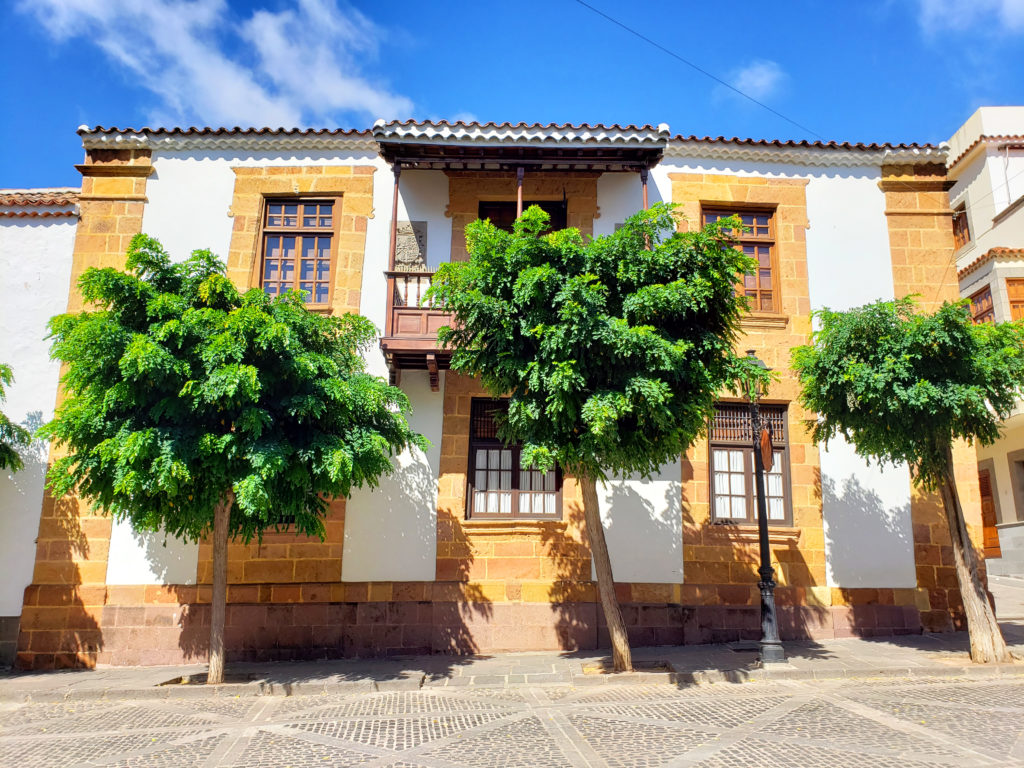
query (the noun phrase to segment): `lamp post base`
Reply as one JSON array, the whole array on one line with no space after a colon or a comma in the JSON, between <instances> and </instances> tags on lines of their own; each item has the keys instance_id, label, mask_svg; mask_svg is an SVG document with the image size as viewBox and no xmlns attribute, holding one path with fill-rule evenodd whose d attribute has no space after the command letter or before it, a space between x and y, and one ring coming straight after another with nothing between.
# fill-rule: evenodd
<instances>
[{"instance_id":1,"label":"lamp post base","mask_svg":"<svg viewBox=\"0 0 1024 768\"><path fill-rule=\"evenodd\" d=\"M789 663L781 642L774 642L760 641L760 651L759 659L762 664Z\"/></svg>"},{"instance_id":2,"label":"lamp post base","mask_svg":"<svg viewBox=\"0 0 1024 768\"><path fill-rule=\"evenodd\" d=\"M775 584L771 566L766 564L760 569L762 579L759 583L761 598L762 637L760 641L760 660L762 664L781 663L786 663L787 659L779 635L774 595Z\"/></svg>"}]
</instances>

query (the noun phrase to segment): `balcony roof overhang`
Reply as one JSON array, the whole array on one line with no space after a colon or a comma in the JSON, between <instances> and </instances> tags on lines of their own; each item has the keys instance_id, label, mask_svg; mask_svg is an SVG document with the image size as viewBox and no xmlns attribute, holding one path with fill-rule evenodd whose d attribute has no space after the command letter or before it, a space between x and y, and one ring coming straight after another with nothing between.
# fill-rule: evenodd
<instances>
[{"instance_id":1,"label":"balcony roof overhang","mask_svg":"<svg viewBox=\"0 0 1024 768\"><path fill-rule=\"evenodd\" d=\"M656 165L662 158L670 136L669 127L664 124L654 127L553 124L518 124L378 121L372 130L382 156L389 164L400 163L403 169L472 170L513 170L521 167L531 171L636 171Z\"/></svg>"}]
</instances>

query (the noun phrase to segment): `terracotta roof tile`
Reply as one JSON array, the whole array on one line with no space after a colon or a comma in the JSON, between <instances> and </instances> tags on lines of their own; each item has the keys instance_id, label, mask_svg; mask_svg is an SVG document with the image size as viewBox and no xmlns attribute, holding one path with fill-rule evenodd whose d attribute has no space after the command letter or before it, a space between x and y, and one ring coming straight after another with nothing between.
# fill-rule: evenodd
<instances>
[{"instance_id":1,"label":"terracotta roof tile","mask_svg":"<svg viewBox=\"0 0 1024 768\"><path fill-rule=\"evenodd\" d=\"M78 201L79 188L64 187L61 188L7 189L0 189L0 206L8 207L49 206L74 206Z\"/></svg>"},{"instance_id":2,"label":"terracotta roof tile","mask_svg":"<svg viewBox=\"0 0 1024 768\"><path fill-rule=\"evenodd\" d=\"M786 140L770 140L720 136L716 137L691 135L687 136L681 134L672 137L672 141L712 144L727 144L740 146L812 149L828 149L870 151L889 150L913 150L917 149L932 150L938 150L943 149L942 145L910 143L893 144L889 143L859 143L828 141Z\"/></svg>"},{"instance_id":3,"label":"terracotta roof tile","mask_svg":"<svg viewBox=\"0 0 1024 768\"><path fill-rule=\"evenodd\" d=\"M230 135L251 136L268 136L273 135L294 136L370 136L370 130L327 128L287 128L223 127L179 127L169 128L157 127L125 128L96 126L91 128L82 124L77 130L78 134L147 134L155 136L191 137L198 136L226 136Z\"/></svg>"},{"instance_id":4,"label":"terracotta roof tile","mask_svg":"<svg viewBox=\"0 0 1024 768\"><path fill-rule=\"evenodd\" d=\"M486 129L540 130L563 131L567 130L576 131L646 131L659 132L668 130L667 124L655 126L649 124L639 125L572 123L482 122L452 121L443 120L437 121L428 120L420 121L410 119L402 121L395 120L391 121L378 120L374 126L389 127L407 127L414 126L439 128Z\"/></svg>"},{"instance_id":5,"label":"terracotta roof tile","mask_svg":"<svg viewBox=\"0 0 1024 768\"><path fill-rule=\"evenodd\" d=\"M78 128L78 134L146 134L172 137L227 136L362 136L369 137L374 133L372 129L310 128L228 127L121 128L97 126L92 128L83 125ZM392 128L407 127L501 130L565 131L584 132L661 132L667 130L667 125L563 123L515 122L420 121L410 119L389 121L378 120L375 126ZM862 143L827 141L772 140L720 136L716 137L678 134L672 137L672 141L764 147L835 149L873 151L891 149L941 149L940 145L925 143Z\"/></svg>"},{"instance_id":6,"label":"terracotta roof tile","mask_svg":"<svg viewBox=\"0 0 1024 768\"><path fill-rule=\"evenodd\" d=\"M1002 259L1024 259L1024 248L994 247L988 250L962 269L958 270L958 278L961 280L971 273L990 261Z\"/></svg>"},{"instance_id":7,"label":"terracotta roof tile","mask_svg":"<svg viewBox=\"0 0 1024 768\"><path fill-rule=\"evenodd\" d=\"M956 157L948 163L948 168L952 169L976 148L979 144L992 142L996 143L1003 142L1011 143L1018 142L1024 142L1024 134L991 135L981 134Z\"/></svg>"}]
</instances>

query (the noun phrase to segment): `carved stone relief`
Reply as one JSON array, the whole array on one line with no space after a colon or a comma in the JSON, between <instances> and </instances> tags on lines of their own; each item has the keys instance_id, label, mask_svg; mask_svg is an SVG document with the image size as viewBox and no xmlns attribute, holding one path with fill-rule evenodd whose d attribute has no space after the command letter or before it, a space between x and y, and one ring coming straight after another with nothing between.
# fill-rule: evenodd
<instances>
[{"instance_id":1,"label":"carved stone relief","mask_svg":"<svg viewBox=\"0 0 1024 768\"><path fill-rule=\"evenodd\" d=\"M397 226L395 265L395 271L427 271L426 249L427 245L427 221L398 221Z\"/></svg>"}]
</instances>

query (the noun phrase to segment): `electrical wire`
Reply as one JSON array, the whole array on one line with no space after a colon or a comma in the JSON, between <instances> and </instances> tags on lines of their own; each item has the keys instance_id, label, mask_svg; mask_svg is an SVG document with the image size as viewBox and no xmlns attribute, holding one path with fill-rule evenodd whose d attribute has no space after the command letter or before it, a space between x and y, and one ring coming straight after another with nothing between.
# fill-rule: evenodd
<instances>
[{"instance_id":1,"label":"electrical wire","mask_svg":"<svg viewBox=\"0 0 1024 768\"><path fill-rule=\"evenodd\" d=\"M769 106L668 48L660 44L633 28L582 0L574 0L580 5L678 61L787 122L825 142L821 135L804 125ZM951 258L942 279L937 289L932 304L936 303L950 269L956 264L956 258ZM922 192L923 197L931 199L942 207L949 206L949 199L943 200L927 192ZM995 193L994 189L984 195L971 201L973 206ZM907 182L896 182L910 190L916 191L915 186ZM984 231L975 235L975 240L994 229L994 224ZM1007 189L1011 180L1021 175L1022 171L1005 181Z\"/></svg>"},{"instance_id":2,"label":"electrical wire","mask_svg":"<svg viewBox=\"0 0 1024 768\"><path fill-rule=\"evenodd\" d=\"M589 4L583 0L575 0L577 3L682 63L778 117L823 141L823 136L755 98L682 56L660 44L620 21Z\"/></svg>"}]
</instances>

